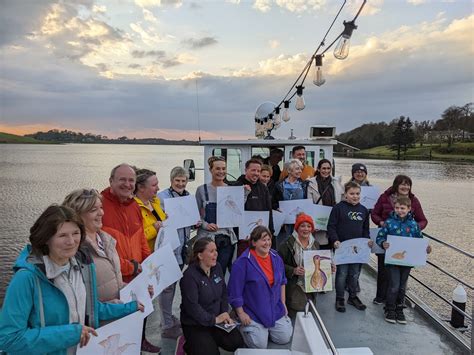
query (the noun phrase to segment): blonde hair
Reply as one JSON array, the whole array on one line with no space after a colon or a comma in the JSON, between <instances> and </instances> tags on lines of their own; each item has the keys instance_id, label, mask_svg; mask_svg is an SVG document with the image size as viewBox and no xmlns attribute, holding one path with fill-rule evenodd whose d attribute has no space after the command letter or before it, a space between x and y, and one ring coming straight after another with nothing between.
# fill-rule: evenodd
<instances>
[{"instance_id":1,"label":"blonde hair","mask_svg":"<svg viewBox=\"0 0 474 355\"><path fill-rule=\"evenodd\" d=\"M225 158L221 156L212 156L208 158L208 163L209 169L210 171L213 167L213 164L217 161L221 161L226 162Z\"/></svg>"},{"instance_id":2,"label":"blonde hair","mask_svg":"<svg viewBox=\"0 0 474 355\"><path fill-rule=\"evenodd\" d=\"M294 170L295 168L296 167L300 167L302 170L303 166L303 165L300 160L296 159L290 159L285 165L287 171L290 172Z\"/></svg>"},{"instance_id":3,"label":"blonde hair","mask_svg":"<svg viewBox=\"0 0 474 355\"><path fill-rule=\"evenodd\" d=\"M261 171L261 172L266 171L268 171L270 176L273 175L273 170L271 166L266 164L264 164L263 166L262 164Z\"/></svg>"},{"instance_id":4,"label":"blonde hair","mask_svg":"<svg viewBox=\"0 0 474 355\"><path fill-rule=\"evenodd\" d=\"M79 189L73 191L66 196L62 204L64 206L66 206L72 209L79 215L86 212L90 211L94 206L97 200L101 200L101 196L97 190L93 189Z\"/></svg>"}]
</instances>

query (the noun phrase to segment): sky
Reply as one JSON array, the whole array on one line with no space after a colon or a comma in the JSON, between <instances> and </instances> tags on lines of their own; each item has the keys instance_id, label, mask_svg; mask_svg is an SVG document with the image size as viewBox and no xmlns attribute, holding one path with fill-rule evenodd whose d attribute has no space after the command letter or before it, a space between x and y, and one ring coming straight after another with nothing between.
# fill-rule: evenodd
<instances>
[{"instance_id":1,"label":"sky","mask_svg":"<svg viewBox=\"0 0 474 355\"><path fill-rule=\"evenodd\" d=\"M254 136L254 119L257 106L268 101L279 104L317 48L343 1L327 0L196 0L192 1L178 0L0 0L0 131L21 134L56 128L100 134L110 137L155 137L171 139L212 139L249 138ZM312 83L312 67L304 84L305 109L297 112L291 102L291 119L272 134L277 137L289 137L291 128L299 139L308 137L310 125L331 125L340 133L370 122L389 121L402 115L418 120L436 120L447 107L474 101L474 16L472 0L369 0L356 22L358 26L352 36L349 56L344 60L335 59L330 48L323 58L323 67L326 83L319 88ZM343 21L353 19L362 1L348 0L324 42L328 45L344 30Z\"/></svg>"}]
</instances>

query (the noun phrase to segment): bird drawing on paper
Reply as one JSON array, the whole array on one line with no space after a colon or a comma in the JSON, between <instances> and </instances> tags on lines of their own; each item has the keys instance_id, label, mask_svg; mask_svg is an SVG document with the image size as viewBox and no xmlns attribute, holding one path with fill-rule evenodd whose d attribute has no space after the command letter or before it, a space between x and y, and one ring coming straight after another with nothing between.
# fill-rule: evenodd
<instances>
[{"instance_id":1,"label":"bird drawing on paper","mask_svg":"<svg viewBox=\"0 0 474 355\"><path fill-rule=\"evenodd\" d=\"M127 349L129 347L133 345L136 345L136 343L129 343L119 346L120 342L120 334L112 334L105 339L100 342L99 341L99 345L103 347L104 349L103 355L120 355L124 353Z\"/></svg>"},{"instance_id":2,"label":"bird drawing on paper","mask_svg":"<svg viewBox=\"0 0 474 355\"><path fill-rule=\"evenodd\" d=\"M231 210L231 212L240 216L242 215L242 211L240 210L235 202L230 195L227 195L227 196L224 201L224 205Z\"/></svg>"},{"instance_id":3,"label":"bird drawing on paper","mask_svg":"<svg viewBox=\"0 0 474 355\"><path fill-rule=\"evenodd\" d=\"M291 216L295 216L295 217L300 213L305 212L299 207L294 208L291 212L290 210L289 214Z\"/></svg>"},{"instance_id":4,"label":"bird drawing on paper","mask_svg":"<svg viewBox=\"0 0 474 355\"><path fill-rule=\"evenodd\" d=\"M404 251L395 253L391 256L393 257L391 258L401 260L405 258L406 253L405 249Z\"/></svg>"},{"instance_id":5,"label":"bird drawing on paper","mask_svg":"<svg viewBox=\"0 0 474 355\"><path fill-rule=\"evenodd\" d=\"M260 218L255 221L248 224L248 228L249 227L253 230L255 227L263 225L264 222L263 219Z\"/></svg>"},{"instance_id":6,"label":"bird drawing on paper","mask_svg":"<svg viewBox=\"0 0 474 355\"><path fill-rule=\"evenodd\" d=\"M355 245L353 246L352 247L353 254L358 254L358 247Z\"/></svg>"},{"instance_id":7,"label":"bird drawing on paper","mask_svg":"<svg viewBox=\"0 0 474 355\"><path fill-rule=\"evenodd\" d=\"M159 285L161 273L160 269L163 265L162 264L157 266L156 266L152 263L148 263L147 266L149 270L148 276L151 280L152 277L155 277L157 285L158 283Z\"/></svg>"},{"instance_id":8,"label":"bird drawing on paper","mask_svg":"<svg viewBox=\"0 0 474 355\"><path fill-rule=\"evenodd\" d=\"M326 273L322 270L321 271L321 266L320 264L322 259L329 260L330 258L318 255L313 256L313 261L315 268L315 269L312 276L311 275L310 283L313 288L314 289L318 291L323 290L326 285L327 281L327 277Z\"/></svg>"}]
</instances>

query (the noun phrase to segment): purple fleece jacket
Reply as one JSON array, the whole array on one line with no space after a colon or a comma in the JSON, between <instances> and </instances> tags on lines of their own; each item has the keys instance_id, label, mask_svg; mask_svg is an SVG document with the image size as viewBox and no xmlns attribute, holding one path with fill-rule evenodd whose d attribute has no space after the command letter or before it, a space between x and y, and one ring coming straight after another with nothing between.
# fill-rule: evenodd
<instances>
[{"instance_id":1,"label":"purple fleece jacket","mask_svg":"<svg viewBox=\"0 0 474 355\"><path fill-rule=\"evenodd\" d=\"M281 258L275 250L270 250L274 275L274 283L271 288L268 280L254 256L253 257L250 253L248 248L233 264L228 286L229 302L233 308L242 307L251 319L267 328L275 327L275 322L285 315L285 308L281 300L281 286L286 285L287 281L284 268L284 264Z\"/></svg>"}]
</instances>

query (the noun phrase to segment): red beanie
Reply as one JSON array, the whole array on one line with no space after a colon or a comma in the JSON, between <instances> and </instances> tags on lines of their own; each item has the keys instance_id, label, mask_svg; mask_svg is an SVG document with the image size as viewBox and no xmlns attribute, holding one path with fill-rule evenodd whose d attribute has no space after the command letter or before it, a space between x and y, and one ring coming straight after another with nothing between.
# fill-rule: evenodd
<instances>
[{"instance_id":1,"label":"red beanie","mask_svg":"<svg viewBox=\"0 0 474 355\"><path fill-rule=\"evenodd\" d=\"M301 223L307 222L308 223L311 225L312 231L314 231L314 222L311 216L308 215L304 213L299 213L296 218L295 225L295 230L297 231Z\"/></svg>"}]
</instances>

